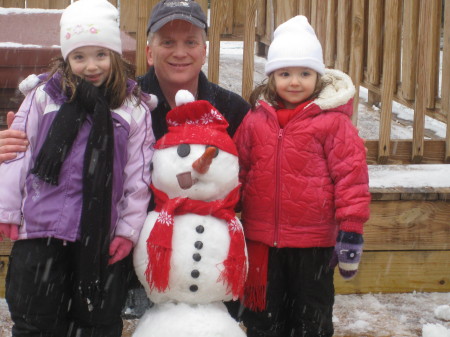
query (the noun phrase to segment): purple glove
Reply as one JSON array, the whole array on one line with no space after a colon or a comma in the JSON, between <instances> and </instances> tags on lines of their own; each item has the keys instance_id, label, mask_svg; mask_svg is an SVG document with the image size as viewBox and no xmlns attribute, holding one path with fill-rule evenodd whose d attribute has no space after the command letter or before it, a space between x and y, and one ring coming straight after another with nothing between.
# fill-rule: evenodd
<instances>
[{"instance_id":1,"label":"purple glove","mask_svg":"<svg viewBox=\"0 0 450 337\"><path fill-rule=\"evenodd\" d=\"M362 235L357 233L351 232L339 231L332 259L331 258L330 267L333 268L338 265L341 276L345 279L351 279L356 275L361 257L363 249L363 243L364 241Z\"/></svg>"}]
</instances>

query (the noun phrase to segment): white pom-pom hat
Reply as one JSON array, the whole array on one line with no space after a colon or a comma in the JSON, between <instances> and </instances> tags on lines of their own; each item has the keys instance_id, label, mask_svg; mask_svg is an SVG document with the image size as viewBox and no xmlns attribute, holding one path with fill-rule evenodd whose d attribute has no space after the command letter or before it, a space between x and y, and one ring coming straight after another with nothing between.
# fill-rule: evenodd
<instances>
[{"instance_id":1,"label":"white pom-pom hat","mask_svg":"<svg viewBox=\"0 0 450 337\"><path fill-rule=\"evenodd\" d=\"M77 48L87 46L98 46L107 48L116 52L122 55L122 46L119 25L119 14L117 9L110 3L106 0L78 0L67 7L62 14L60 22L60 41L62 56L66 59L69 53Z\"/></svg>"},{"instance_id":2,"label":"white pom-pom hat","mask_svg":"<svg viewBox=\"0 0 450 337\"><path fill-rule=\"evenodd\" d=\"M265 66L265 73L268 75L278 69L289 67L304 67L309 68L322 75L325 73L325 66L323 60L323 56L322 47L312 27L305 16L298 15L279 25L274 32L274 37L268 51L267 62Z\"/></svg>"}]
</instances>

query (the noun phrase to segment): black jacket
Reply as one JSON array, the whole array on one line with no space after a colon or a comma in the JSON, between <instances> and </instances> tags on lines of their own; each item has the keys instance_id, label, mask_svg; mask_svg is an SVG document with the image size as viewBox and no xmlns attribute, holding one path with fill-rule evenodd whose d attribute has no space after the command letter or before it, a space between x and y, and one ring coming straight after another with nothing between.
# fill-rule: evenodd
<instances>
[{"instance_id":1,"label":"black jacket","mask_svg":"<svg viewBox=\"0 0 450 337\"><path fill-rule=\"evenodd\" d=\"M232 137L246 114L250 110L250 105L242 97L215 84L208 81L204 73L200 71L198 90L198 99L209 101L225 118L229 122L228 133ZM152 124L153 130L156 140L160 139L163 135L167 133L168 129L166 122L166 115L171 109L162 92L153 67L143 76L138 78L138 82L144 92L156 95L158 99L158 107L151 112L152 118Z\"/></svg>"}]
</instances>

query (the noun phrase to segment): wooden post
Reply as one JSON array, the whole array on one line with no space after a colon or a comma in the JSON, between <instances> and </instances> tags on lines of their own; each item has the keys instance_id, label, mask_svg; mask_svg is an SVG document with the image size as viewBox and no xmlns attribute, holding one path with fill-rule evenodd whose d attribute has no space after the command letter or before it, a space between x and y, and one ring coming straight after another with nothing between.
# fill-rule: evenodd
<instances>
[{"instance_id":1,"label":"wooden post","mask_svg":"<svg viewBox=\"0 0 450 337\"><path fill-rule=\"evenodd\" d=\"M324 59L325 66L328 68L334 68L335 59L336 51L336 25L337 25L336 21L337 0L327 0L326 15L326 23L325 40L323 45Z\"/></svg>"},{"instance_id":2,"label":"wooden post","mask_svg":"<svg viewBox=\"0 0 450 337\"><path fill-rule=\"evenodd\" d=\"M445 0L444 22L443 37L443 50L442 81L442 85L441 92L445 94L441 94L442 105L442 109L443 113L447 115L447 124L446 141L445 156L444 161L450 164L450 95L446 94L450 92L450 0Z\"/></svg>"},{"instance_id":3,"label":"wooden post","mask_svg":"<svg viewBox=\"0 0 450 337\"><path fill-rule=\"evenodd\" d=\"M412 163L420 163L423 157L424 149L424 133L426 108L435 99L430 97L433 91L433 74L428 73L433 72L434 50L433 36L436 32L433 22L435 18L434 12L437 7L437 0L420 1L419 27L417 47L418 52L417 59L417 78L421 79L416 86L414 117L413 126L413 136Z\"/></svg>"},{"instance_id":4,"label":"wooden post","mask_svg":"<svg viewBox=\"0 0 450 337\"><path fill-rule=\"evenodd\" d=\"M347 0L339 0L338 5L337 32L336 53L336 57L335 68L347 73L349 68L350 52L350 45L351 41L350 37L351 31L351 20L348 19L352 16L351 11L352 2Z\"/></svg>"},{"instance_id":5,"label":"wooden post","mask_svg":"<svg viewBox=\"0 0 450 337\"><path fill-rule=\"evenodd\" d=\"M146 37L147 26L149 15L151 10L158 1L159 0L138 0L137 23L137 27L136 38L137 42L136 47L136 74L139 76L145 74L147 70L148 65L146 55L147 35Z\"/></svg>"},{"instance_id":6,"label":"wooden post","mask_svg":"<svg viewBox=\"0 0 450 337\"><path fill-rule=\"evenodd\" d=\"M247 0L246 12L246 16L247 20L245 22L244 37L243 60L242 88L242 96L247 102L253 89L254 60L255 31L256 13L256 0Z\"/></svg>"},{"instance_id":7,"label":"wooden post","mask_svg":"<svg viewBox=\"0 0 450 337\"><path fill-rule=\"evenodd\" d=\"M367 54L367 76L366 80L372 85L377 86L380 84L381 70L381 60L383 53L383 16L384 0L373 0L369 2L368 15ZM378 103L380 99L380 95L376 94L372 91L369 91L369 99L368 104L371 105Z\"/></svg>"},{"instance_id":8,"label":"wooden post","mask_svg":"<svg viewBox=\"0 0 450 337\"><path fill-rule=\"evenodd\" d=\"M397 73L396 68L397 64L397 56L399 44L397 40L399 25L398 26L401 2L398 0L390 0L385 2L385 36L389 38L384 38L383 63L383 79L381 97L381 104L382 104L380 120L379 146L378 151L378 162L383 164L387 162L390 152L391 118L392 120L392 102L397 83Z\"/></svg>"},{"instance_id":9,"label":"wooden post","mask_svg":"<svg viewBox=\"0 0 450 337\"><path fill-rule=\"evenodd\" d=\"M0 0L0 7L21 8L25 8L25 0Z\"/></svg>"},{"instance_id":10,"label":"wooden post","mask_svg":"<svg viewBox=\"0 0 450 337\"><path fill-rule=\"evenodd\" d=\"M223 14L226 9L225 7L226 5L224 1L220 0L211 0L210 6L211 6L210 14L211 12L210 25L208 32L209 44L208 76L209 81L215 83L219 83L219 72L220 50L220 36L225 19Z\"/></svg>"},{"instance_id":11,"label":"wooden post","mask_svg":"<svg viewBox=\"0 0 450 337\"><path fill-rule=\"evenodd\" d=\"M364 58L364 0L356 0L352 2L352 18L351 41L351 45L350 66L349 73L355 87L356 91L354 96L352 121L356 126L358 117L359 95L359 89L362 79L363 74Z\"/></svg>"},{"instance_id":12,"label":"wooden post","mask_svg":"<svg viewBox=\"0 0 450 337\"><path fill-rule=\"evenodd\" d=\"M408 100L414 100L415 96L417 60L417 40L419 21L419 14L420 0L410 0L404 2L403 19L403 23L402 27L403 33L403 46L402 67L403 68L402 75L402 96Z\"/></svg>"}]
</instances>

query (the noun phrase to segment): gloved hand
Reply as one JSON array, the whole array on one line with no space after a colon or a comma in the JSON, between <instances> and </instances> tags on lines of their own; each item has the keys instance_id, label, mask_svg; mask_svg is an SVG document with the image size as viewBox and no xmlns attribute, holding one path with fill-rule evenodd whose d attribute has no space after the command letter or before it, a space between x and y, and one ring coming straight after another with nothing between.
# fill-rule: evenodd
<instances>
[{"instance_id":1,"label":"gloved hand","mask_svg":"<svg viewBox=\"0 0 450 337\"><path fill-rule=\"evenodd\" d=\"M108 262L109 266L110 265L121 260L130 254L130 252L133 246L133 242L125 238L118 236L117 235L112 241L110 245L109 252L110 258Z\"/></svg>"},{"instance_id":2,"label":"gloved hand","mask_svg":"<svg viewBox=\"0 0 450 337\"><path fill-rule=\"evenodd\" d=\"M340 274L343 278L348 280L352 278L356 275L361 257L363 249L363 236L360 234L352 232L339 231L336 244L330 264L330 267L333 268L338 265Z\"/></svg>"},{"instance_id":3,"label":"gloved hand","mask_svg":"<svg viewBox=\"0 0 450 337\"><path fill-rule=\"evenodd\" d=\"M8 238L12 240L17 240L18 238L18 226L15 224L10 224L0 223L0 241L3 241L3 238Z\"/></svg>"}]
</instances>

